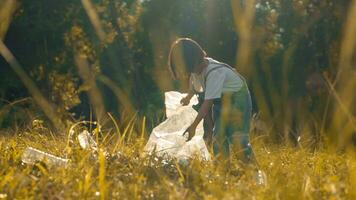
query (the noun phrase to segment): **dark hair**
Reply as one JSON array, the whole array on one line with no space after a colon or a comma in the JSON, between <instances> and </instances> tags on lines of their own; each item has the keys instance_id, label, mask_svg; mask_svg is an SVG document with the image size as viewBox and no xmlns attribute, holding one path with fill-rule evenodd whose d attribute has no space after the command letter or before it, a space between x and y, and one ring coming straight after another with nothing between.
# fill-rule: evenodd
<instances>
[{"instance_id":1,"label":"dark hair","mask_svg":"<svg viewBox=\"0 0 356 200\"><path fill-rule=\"evenodd\" d=\"M193 40L189 38L180 38L173 43L171 48L170 51L168 59L168 66L171 73L174 79L178 79L178 70L190 73L194 72L195 67L204 61L204 57L207 56L205 52L198 43Z\"/></svg>"}]
</instances>

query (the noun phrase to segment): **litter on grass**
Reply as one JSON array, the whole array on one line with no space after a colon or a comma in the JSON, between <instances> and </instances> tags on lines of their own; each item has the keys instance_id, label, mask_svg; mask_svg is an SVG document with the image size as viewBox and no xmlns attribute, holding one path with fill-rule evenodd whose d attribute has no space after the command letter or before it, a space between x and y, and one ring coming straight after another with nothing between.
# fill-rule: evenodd
<instances>
[{"instance_id":1,"label":"litter on grass","mask_svg":"<svg viewBox=\"0 0 356 200\"><path fill-rule=\"evenodd\" d=\"M21 158L23 163L30 164L36 164L37 162L41 162L43 161L50 165L55 166L65 166L68 164L69 160L67 159L61 158L45 152L39 150L31 147L27 147L23 153Z\"/></svg>"},{"instance_id":2,"label":"litter on grass","mask_svg":"<svg viewBox=\"0 0 356 200\"><path fill-rule=\"evenodd\" d=\"M32 165L37 163L38 162L45 162L50 165L53 166L66 166L70 160L68 159L61 158L45 152L39 150L32 147L27 147L24 151L21 158L22 162L26 164L30 164ZM91 155L95 158L97 155L98 148L97 144L91 135L87 130L85 130L78 134L77 139L80 147L84 150L88 150L92 151ZM104 149L104 154L106 157L109 155Z\"/></svg>"},{"instance_id":3,"label":"litter on grass","mask_svg":"<svg viewBox=\"0 0 356 200\"><path fill-rule=\"evenodd\" d=\"M210 160L210 155L203 139L204 130L202 121L198 126L195 135L190 141L186 142L187 137L183 135L184 131L192 124L198 113L191 107L199 102L196 96L193 97L189 105L183 107L180 103L181 99L186 95L175 91L165 92L165 97L166 113L167 119L156 127L154 128L144 149L145 153L154 153L158 156L167 156L172 158L176 158L181 161L187 161L189 158L196 157L202 160ZM35 164L36 162L45 161L50 165L65 166L69 163L69 159L64 159L36 149L31 147L27 147L22 156L22 162L28 164ZM91 150L95 153L98 149L96 142L88 131L84 130L77 137L79 145L83 149ZM72 137L75 131L71 131L71 135Z\"/></svg>"},{"instance_id":4,"label":"litter on grass","mask_svg":"<svg viewBox=\"0 0 356 200\"><path fill-rule=\"evenodd\" d=\"M81 146L82 149L88 149L95 150L96 152L97 148L97 145L95 141L91 136L89 132L86 130L83 131L79 134L77 138L80 146Z\"/></svg>"}]
</instances>

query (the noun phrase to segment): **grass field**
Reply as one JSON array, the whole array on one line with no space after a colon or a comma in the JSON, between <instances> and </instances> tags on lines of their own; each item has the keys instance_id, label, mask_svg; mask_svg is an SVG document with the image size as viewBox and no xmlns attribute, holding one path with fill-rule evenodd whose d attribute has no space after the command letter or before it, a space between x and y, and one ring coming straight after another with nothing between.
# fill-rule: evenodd
<instances>
[{"instance_id":1,"label":"grass field","mask_svg":"<svg viewBox=\"0 0 356 200\"><path fill-rule=\"evenodd\" d=\"M52 136L50 132L42 127L41 129L29 129L12 136L0 136L0 199L145 199L356 199L356 156L346 152L335 154L322 149L314 151L302 147L294 148L288 146L267 144L259 137L254 138L253 147L261 169L267 176L266 184L256 184L256 168L252 166L246 166L234 160L228 169L218 160L208 163L192 160L188 166L183 166L174 161L167 161L154 156L146 157L142 156L142 151L147 139L143 138L132 129L126 128L126 138L119 140L119 134L104 134L98 139L99 149L98 153L80 149L77 140L72 140L68 146L67 137ZM27 145L52 154L70 159L70 164L66 167L49 166L42 162L32 165L28 165L21 162L21 155ZM104 155L104 150L110 154Z\"/></svg>"}]
</instances>

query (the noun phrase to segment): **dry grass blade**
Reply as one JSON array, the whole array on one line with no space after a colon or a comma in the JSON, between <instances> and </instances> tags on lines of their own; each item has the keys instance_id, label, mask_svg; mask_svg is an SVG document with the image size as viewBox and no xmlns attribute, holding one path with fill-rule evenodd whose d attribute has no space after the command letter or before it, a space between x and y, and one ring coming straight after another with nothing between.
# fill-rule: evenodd
<instances>
[{"instance_id":1,"label":"dry grass blade","mask_svg":"<svg viewBox=\"0 0 356 200\"><path fill-rule=\"evenodd\" d=\"M81 0L83 6L94 28L96 32L96 33L101 41L104 41L106 37L106 35L103 29L98 15L96 11L95 12L95 8L92 4L90 0Z\"/></svg>"},{"instance_id":2,"label":"dry grass blade","mask_svg":"<svg viewBox=\"0 0 356 200\"><path fill-rule=\"evenodd\" d=\"M113 152L116 152L117 149L122 146L125 140L128 133L129 133L129 137L132 131L133 127L134 127L137 115L137 112L130 120L129 122L125 128L121 136L117 142L113 150Z\"/></svg>"},{"instance_id":3,"label":"dry grass blade","mask_svg":"<svg viewBox=\"0 0 356 200\"><path fill-rule=\"evenodd\" d=\"M102 97L99 89L97 88L95 75L93 71L92 71L86 58L81 56L82 55L76 55L75 58L76 63L80 77L83 79L85 85L89 86L89 90L88 92L91 104L93 105L95 115L99 124L105 124L106 118L105 112L106 113Z\"/></svg>"},{"instance_id":4,"label":"dry grass blade","mask_svg":"<svg viewBox=\"0 0 356 200\"><path fill-rule=\"evenodd\" d=\"M1 0L0 3L0 40L4 39L7 31L10 25L13 13L15 12L18 5L18 1L16 0Z\"/></svg>"},{"instance_id":5,"label":"dry grass blade","mask_svg":"<svg viewBox=\"0 0 356 200\"><path fill-rule=\"evenodd\" d=\"M146 121L146 117L144 116L142 120L142 124L141 127L142 125L141 130L141 139L144 139L145 133Z\"/></svg>"},{"instance_id":6,"label":"dry grass blade","mask_svg":"<svg viewBox=\"0 0 356 200\"><path fill-rule=\"evenodd\" d=\"M105 199L107 195L107 189L106 176L106 166L105 161L106 163L104 152L101 150L99 150L99 155L98 160L99 158L99 183L100 195L100 199Z\"/></svg>"}]
</instances>

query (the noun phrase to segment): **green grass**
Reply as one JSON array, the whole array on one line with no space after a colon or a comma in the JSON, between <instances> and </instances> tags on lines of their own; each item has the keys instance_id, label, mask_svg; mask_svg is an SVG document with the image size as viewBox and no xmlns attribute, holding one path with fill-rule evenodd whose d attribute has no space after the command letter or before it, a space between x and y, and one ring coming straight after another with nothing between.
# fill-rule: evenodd
<instances>
[{"instance_id":1,"label":"green grass","mask_svg":"<svg viewBox=\"0 0 356 200\"><path fill-rule=\"evenodd\" d=\"M256 168L249 166L245 166L234 160L228 170L217 160L211 163L206 163L192 160L189 166L183 166L174 161L165 161L154 156L148 157L141 156L146 139L141 138L141 133L132 132L124 139L119 140L119 135L112 133L103 141L104 135L98 139L100 150L98 154L80 149L75 139L66 149L67 141L66 137L53 136L48 130L30 129L13 136L0 136L0 199L116 199L355 199L356 167L356 157L350 153L331 153L326 150L312 151L302 147L296 148L280 145L272 145L255 138L253 145L260 167L267 175L267 181L265 185L256 185ZM65 168L53 167L48 166L44 163L38 163L33 166L24 164L20 161L22 152L28 145L58 156L69 158L71 161L69 166ZM105 156L104 150L112 154Z\"/></svg>"}]
</instances>

